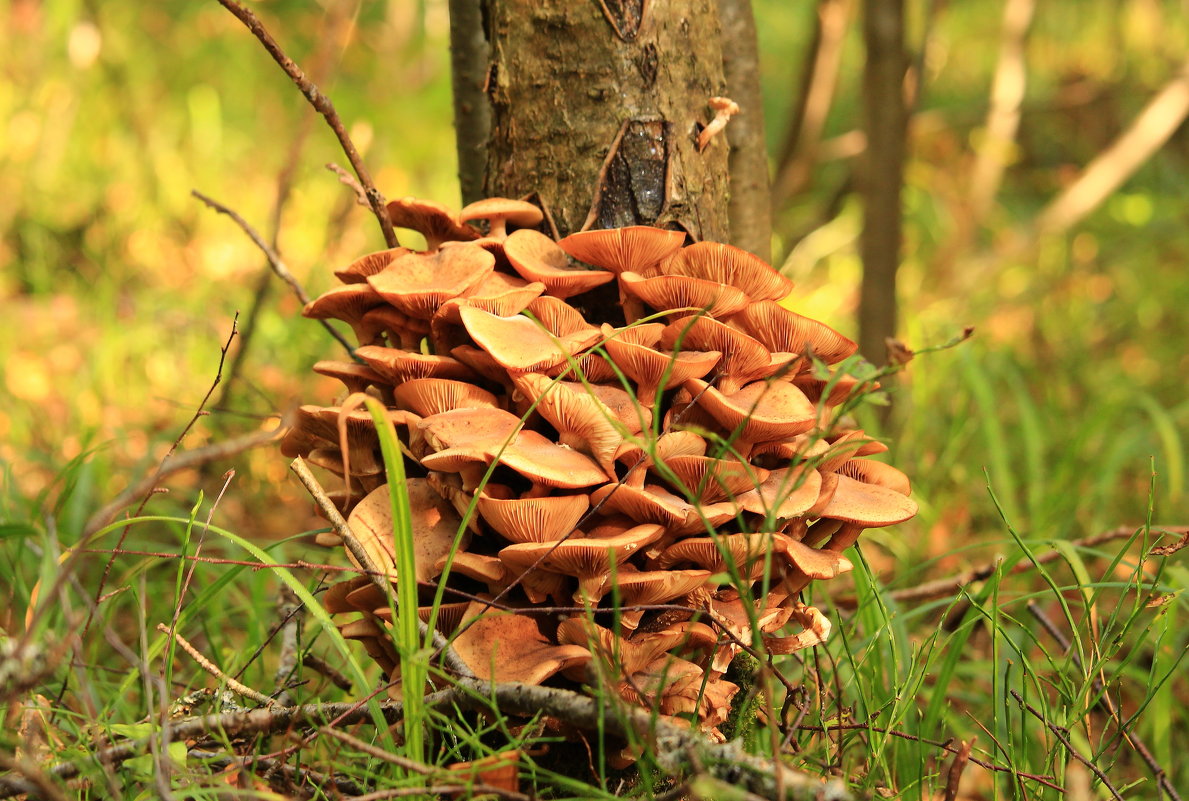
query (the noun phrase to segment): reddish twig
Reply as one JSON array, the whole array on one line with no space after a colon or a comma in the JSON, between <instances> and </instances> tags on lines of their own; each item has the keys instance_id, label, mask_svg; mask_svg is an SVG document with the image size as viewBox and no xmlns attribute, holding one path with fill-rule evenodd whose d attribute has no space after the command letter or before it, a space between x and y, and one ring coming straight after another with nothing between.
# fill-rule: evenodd
<instances>
[{"instance_id":1,"label":"reddish twig","mask_svg":"<svg viewBox=\"0 0 1189 801\"><path fill-rule=\"evenodd\" d=\"M320 91L297 64L286 54L255 14L235 0L217 0L249 29L270 55L291 79L314 108L323 116L334 133L366 193L372 211L379 223L388 249L397 247L398 242L386 209L385 199L372 182L369 174L355 146L347 132L330 99Z\"/></svg>"},{"instance_id":2,"label":"reddish twig","mask_svg":"<svg viewBox=\"0 0 1189 801\"><path fill-rule=\"evenodd\" d=\"M1106 775L1092 762L1075 749L1069 739L1067 730L1047 720L1042 713L1030 704L1028 704L1016 690L1012 689L1010 693L1020 706L1031 714L1053 733L1071 755L1094 773L1117 801L1123 801L1123 798L1113 786Z\"/></svg>"}]
</instances>

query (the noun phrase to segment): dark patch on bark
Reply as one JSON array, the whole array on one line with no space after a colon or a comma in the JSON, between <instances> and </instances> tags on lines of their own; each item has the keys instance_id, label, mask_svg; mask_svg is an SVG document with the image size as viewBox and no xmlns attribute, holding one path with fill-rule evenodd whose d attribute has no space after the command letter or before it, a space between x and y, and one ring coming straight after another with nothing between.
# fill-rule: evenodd
<instances>
[{"instance_id":1,"label":"dark patch on bark","mask_svg":"<svg viewBox=\"0 0 1189 801\"><path fill-rule=\"evenodd\" d=\"M600 175L592 214L593 220L588 221L587 228L609 228L656 222L664 209L669 152L668 141L668 124L660 120L627 120L613 143Z\"/></svg>"},{"instance_id":2,"label":"dark patch on bark","mask_svg":"<svg viewBox=\"0 0 1189 801\"><path fill-rule=\"evenodd\" d=\"M634 41L638 34L648 5L648 0L599 0L604 14L619 38L626 42Z\"/></svg>"}]
</instances>

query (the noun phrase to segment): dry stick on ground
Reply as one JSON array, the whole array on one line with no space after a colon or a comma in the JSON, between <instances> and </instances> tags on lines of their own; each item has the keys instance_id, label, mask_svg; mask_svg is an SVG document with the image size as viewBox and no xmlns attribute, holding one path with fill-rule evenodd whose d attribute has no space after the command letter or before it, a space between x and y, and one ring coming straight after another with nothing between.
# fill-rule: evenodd
<instances>
[{"instance_id":1,"label":"dry stick on ground","mask_svg":"<svg viewBox=\"0 0 1189 801\"><path fill-rule=\"evenodd\" d=\"M993 562L944 578L888 593L888 597L896 602L930 600L949 596L968 585L989 578L998 569L1000 562ZM1069 541L1068 545L1078 548L1089 548L1114 540L1131 538L1140 526L1121 526L1092 536ZM1037 564L1046 564L1063 558L1062 551L1054 549L1038 555L1035 561L1023 557L1007 570L1007 574L1015 574L1027 571ZM856 596L845 596L833 600L838 607L852 610L857 604ZM1153 530L1162 529L1178 531L1177 527L1162 527L1152 526Z\"/></svg>"},{"instance_id":2,"label":"dry stick on ground","mask_svg":"<svg viewBox=\"0 0 1189 801\"><path fill-rule=\"evenodd\" d=\"M289 286L303 306L310 302L310 297L277 254L264 240L256 230L235 211L196 190L191 190L192 195L217 212L227 215L242 229L264 254L273 272ZM353 346L326 320L319 320L325 329L351 354L354 350Z\"/></svg>"},{"instance_id":3,"label":"dry stick on ground","mask_svg":"<svg viewBox=\"0 0 1189 801\"><path fill-rule=\"evenodd\" d=\"M272 774L280 774L290 783L322 789L325 797L334 797L333 793L329 792L330 788L345 797L361 796L365 791L352 781L338 776L328 776L316 771L292 766L280 761L266 757L230 757L207 750L192 748L187 753L188 758L202 761L205 768L217 771L225 771L232 767L244 771L263 772L267 780Z\"/></svg>"},{"instance_id":4,"label":"dry stick on ground","mask_svg":"<svg viewBox=\"0 0 1189 801\"><path fill-rule=\"evenodd\" d=\"M1122 719L1119 710L1111 700L1101 679L1096 675L1091 685L1097 697L1094 706L1104 712L1114 723L1119 732L1139 755L1152 772L1157 781L1158 786L1174 801L1181 801L1181 797L1168 778L1168 774L1159 763L1138 734L1130 730ZM1071 643L1061 630L1049 619L1034 601L1029 601L1026 607L1046 631L1071 658L1076 666L1081 670L1082 662L1076 651L1071 650ZM1189 536L1188 528L1185 536Z\"/></svg>"},{"instance_id":5,"label":"dry stick on ground","mask_svg":"<svg viewBox=\"0 0 1189 801\"><path fill-rule=\"evenodd\" d=\"M274 683L277 703L287 707L291 702L287 687L298 666L300 630L303 620L303 608L299 600L288 586L282 583L278 608L281 619L280 625L281 649L277 668L274 674Z\"/></svg>"},{"instance_id":6,"label":"dry stick on ground","mask_svg":"<svg viewBox=\"0 0 1189 801\"><path fill-rule=\"evenodd\" d=\"M450 688L425 697L426 706L441 711L457 709L531 717L542 715L558 718L577 728L622 737L634 735L654 743L652 751L661 770L674 777L688 774L696 762L704 773L739 786L766 799L785 801L850 801L853 797L838 780L824 781L795 770L782 763L746 753L739 742L714 744L689 729L658 719L643 708L630 707L612 698L597 699L569 690L512 683L493 683L466 677ZM338 703L215 714L174 722L171 733L173 741L282 732L296 728L321 727L333 720L340 726L373 723L370 708L351 703ZM149 737L95 750L87 761L112 765L143 754L149 746ZM0 800L26 791L24 778L0 775ZM62 781L79 775L79 763L65 762L51 766L45 773ZM392 725L403 718L399 702L385 702L377 704L384 721ZM784 786L783 796L775 794L778 784Z\"/></svg>"},{"instance_id":7,"label":"dry stick on ground","mask_svg":"<svg viewBox=\"0 0 1189 801\"><path fill-rule=\"evenodd\" d=\"M381 592L387 597L393 590L385 572L380 569L363 546L302 459L298 457L289 465L300 480L358 563ZM473 677L474 674L440 632L434 631L432 635L432 644L441 653L445 666L452 672L462 677ZM418 621L419 630L423 638L428 632L428 626L422 621Z\"/></svg>"},{"instance_id":8,"label":"dry stick on ground","mask_svg":"<svg viewBox=\"0 0 1189 801\"><path fill-rule=\"evenodd\" d=\"M943 801L953 801L957 798L962 775L969 761L974 739L968 741L962 741L957 753L955 754L947 771L947 778Z\"/></svg>"},{"instance_id":9,"label":"dry stick on ground","mask_svg":"<svg viewBox=\"0 0 1189 801\"><path fill-rule=\"evenodd\" d=\"M366 193L370 207L379 222L387 247L393 248L399 245L385 207L385 199L372 182L370 176L331 101L313 83L302 70L282 49L255 14L235 0L217 0L250 30L270 55L298 87L309 102L326 120L334 133Z\"/></svg>"},{"instance_id":10,"label":"dry stick on ground","mask_svg":"<svg viewBox=\"0 0 1189 801\"><path fill-rule=\"evenodd\" d=\"M1047 720L1043 714L1033 706L1025 701L1016 690L1012 689L1010 693L1020 706L1032 715L1054 734L1071 756L1081 762L1094 773L1117 801L1123 801L1123 798L1111 783L1105 773L1090 760L1080 753L1072 744L1069 739L1067 730Z\"/></svg>"},{"instance_id":11,"label":"dry stick on ground","mask_svg":"<svg viewBox=\"0 0 1189 801\"><path fill-rule=\"evenodd\" d=\"M188 653L201 668L219 680L226 683L227 687L237 694L250 699L264 706L274 709L283 708L277 701L243 684L222 671L208 659L192 644L188 640L165 624L159 623L155 629L174 639L179 646Z\"/></svg>"},{"instance_id":12,"label":"dry stick on ground","mask_svg":"<svg viewBox=\"0 0 1189 801\"><path fill-rule=\"evenodd\" d=\"M322 727L321 732L365 754L421 775L430 777L436 782L449 782L455 785L456 789L450 792L465 790L473 794L491 794L514 801L531 801L529 797L520 793L480 782L469 783L465 786L459 785L460 776L438 767L425 764L399 756L346 733L330 727Z\"/></svg>"}]
</instances>

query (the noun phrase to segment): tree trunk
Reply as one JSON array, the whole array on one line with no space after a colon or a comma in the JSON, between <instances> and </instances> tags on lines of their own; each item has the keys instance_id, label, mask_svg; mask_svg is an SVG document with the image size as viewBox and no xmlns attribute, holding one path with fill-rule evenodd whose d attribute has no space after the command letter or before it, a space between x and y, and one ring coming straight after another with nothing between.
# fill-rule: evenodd
<instances>
[{"instance_id":1,"label":"tree trunk","mask_svg":"<svg viewBox=\"0 0 1189 801\"><path fill-rule=\"evenodd\" d=\"M535 193L553 217L559 236L585 229L647 224L686 230L696 239L728 240L728 142L719 134L699 153L697 135L715 116L707 101L726 92L715 0L676 3L663 0L610 0L578 2L555 0L482 0L491 60L486 83L492 119L482 191L489 196L519 197Z\"/></svg>"},{"instance_id":2,"label":"tree trunk","mask_svg":"<svg viewBox=\"0 0 1189 801\"><path fill-rule=\"evenodd\" d=\"M864 36L867 52L864 80L864 101L867 148L863 166L862 182L865 214L861 242L863 269L859 311L860 351L867 359L877 364L883 364L886 356L886 340L896 335L896 274L900 258L902 217L900 203L906 135L906 109L904 95L904 80L907 62L904 46L904 19L903 0L866 0L864 7Z\"/></svg>"}]
</instances>

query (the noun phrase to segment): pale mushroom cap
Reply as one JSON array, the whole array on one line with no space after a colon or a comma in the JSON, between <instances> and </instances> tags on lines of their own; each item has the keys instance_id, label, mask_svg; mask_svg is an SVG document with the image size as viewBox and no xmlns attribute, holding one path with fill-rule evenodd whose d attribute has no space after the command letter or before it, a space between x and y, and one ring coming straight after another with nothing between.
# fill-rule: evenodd
<instances>
[{"instance_id":1,"label":"pale mushroom cap","mask_svg":"<svg viewBox=\"0 0 1189 801\"><path fill-rule=\"evenodd\" d=\"M550 237L531 229L522 229L512 233L504 243L504 254L518 274L526 280L543 283L547 294L562 299L586 292L615 278L614 272L599 270L589 270L572 264L564 251Z\"/></svg>"},{"instance_id":2,"label":"pale mushroom cap","mask_svg":"<svg viewBox=\"0 0 1189 801\"><path fill-rule=\"evenodd\" d=\"M710 503L727 498L733 498L754 489L768 478L769 471L732 459L698 456L677 456L667 459L664 463L678 483L677 487L703 503Z\"/></svg>"},{"instance_id":3,"label":"pale mushroom cap","mask_svg":"<svg viewBox=\"0 0 1189 801\"><path fill-rule=\"evenodd\" d=\"M865 483L885 487L906 496L911 495L911 484L907 476L900 470L888 464L867 459L850 459L838 468L837 472Z\"/></svg>"},{"instance_id":4,"label":"pale mushroom cap","mask_svg":"<svg viewBox=\"0 0 1189 801\"><path fill-rule=\"evenodd\" d=\"M719 352L704 352L685 350L674 353L663 353L645 345L626 341L617 334L625 333L605 324L602 329L605 347L615 364L640 386L638 394L642 403L650 405L657 392L677 386L690 378L701 378L714 369L721 356ZM659 336L659 326L655 333Z\"/></svg>"},{"instance_id":5,"label":"pale mushroom cap","mask_svg":"<svg viewBox=\"0 0 1189 801\"><path fill-rule=\"evenodd\" d=\"M430 254L413 253L397 259L383 271L367 278L368 283L382 298L400 311L414 318L429 320L447 300L460 296L481 282L494 269L495 259L490 253L480 248L469 247L446 248Z\"/></svg>"},{"instance_id":6,"label":"pale mushroom cap","mask_svg":"<svg viewBox=\"0 0 1189 801\"><path fill-rule=\"evenodd\" d=\"M517 315L545 290L545 285L539 282L529 283L517 277L491 271L480 282L460 295L444 302L435 314L435 321L440 319L453 324L462 324L458 310L463 306L471 306L501 316Z\"/></svg>"},{"instance_id":7,"label":"pale mushroom cap","mask_svg":"<svg viewBox=\"0 0 1189 801\"><path fill-rule=\"evenodd\" d=\"M528 372L554 366L566 361L567 357L593 344L598 338L598 332L593 329L586 335L554 336L535 322L523 316L500 317L478 309L465 307L459 310L463 323L473 340L495 360L509 370Z\"/></svg>"},{"instance_id":8,"label":"pale mushroom cap","mask_svg":"<svg viewBox=\"0 0 1189 801\"><path fill-rule=\"evenodd\" d=\"M383 377L369 366L347 361L327 360L321 360L314 364L313 369L316 373L340 380L350 392L356 392L363 391L367 386L385 383Z\"/></svg>"},{"instance_id":9,"label":"pale mushroom cap","mask_svg":"<svg viewBox=\"0 0 1189 801\"><path fill-rule=\"evenodd\" d=\"M520 543L505 547L498 553L502 561L514 570L523 571L533 567L579 578L608 575L612 564L622 564L642 548L660 537L665 531L660 525L643 524L616 535L602 538L573 538L553 543Z\"/></svg>"},{"instance_id":10,"label":"pale mushroom cap","mask_svg":"<svg viewBox=\"0 0 1189 801\"><path fill-rule=\"evenodd\" d=\"M695 378L685 381L685 386L694 396L696 403L728 430L738 431L739 440L745 443L784 440L812 429L817 421L817 408L791 383L780 381L757 381L730 395L725 395L702 380Z\"/></svg>"},{"instance_id":11,"label":"pale mushroom cap","mask_svg":"<svg viewBox=\"0 0 1189 801\"><path fill-rule=\"evenodd\" d=\"M767 375L771 365L771 354L760 341L711 317L700 315L683 317L666 326L662 334L661 343L665 348L699 351L716 351L722 354L716 374L735 378L739 384Z\"/></svg>"},{"instance_id":12,"label":"pale mushroom cap","mask_svg":"<svg viewBox=\"0 0 1189 801\"><path fill-rule=\"evenodd\" d=\"M632 226L623 228L594 230L572 234L562 239L558 244L564 251L574 258L587 264L606 269L618 274L628 271L646 271L677 250L684 244L686 233L678 231L669 231L646 226Z\"/></svg>"}]
</instances>

